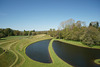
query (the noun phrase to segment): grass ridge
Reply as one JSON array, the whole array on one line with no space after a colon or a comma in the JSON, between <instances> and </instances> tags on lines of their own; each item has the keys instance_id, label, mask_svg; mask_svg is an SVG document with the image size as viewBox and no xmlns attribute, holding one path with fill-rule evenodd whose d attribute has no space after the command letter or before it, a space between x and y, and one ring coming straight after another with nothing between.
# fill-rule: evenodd
<instances>
[{"instance_id":1,"label":"grass ridge","mask_svg":"<svg viewBox=\"0 0 100 67\"><path fill-rule=\"evenodd\" d=\"M59 57L57 55L54 50L52 46L52 44L55 39L52 39L49 44L49 50L50 56L53 62L53 64L54 64L58 65L56 64L60 65L56 67L71 67L73 66L69 64L64 61Z\"/></svg>"}]
</instances>

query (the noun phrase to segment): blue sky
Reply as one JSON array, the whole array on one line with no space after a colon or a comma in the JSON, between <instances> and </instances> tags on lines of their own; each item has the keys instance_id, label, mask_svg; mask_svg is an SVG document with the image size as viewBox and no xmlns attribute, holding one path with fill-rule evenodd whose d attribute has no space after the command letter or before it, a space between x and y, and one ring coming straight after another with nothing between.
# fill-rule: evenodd
<instances>
[{"instance_id":1,"label":"blue sky","mask_svg":"<svg viewBox=\"0 0 100 67\"><path fill-rule=\"evenodd\" d=\"M100 0L0 0L0 28L10 28L23 31L24 30L32 30L34 29L38 31L41 30L50 30L48 29L53 28L58 29L58 27L62 21L65 21L71 18L75 20L76 21L80 20L81 21L85 21L88 26L89 22L94 21L99 21L100 23Z\"/></svg>"}]
</instances>

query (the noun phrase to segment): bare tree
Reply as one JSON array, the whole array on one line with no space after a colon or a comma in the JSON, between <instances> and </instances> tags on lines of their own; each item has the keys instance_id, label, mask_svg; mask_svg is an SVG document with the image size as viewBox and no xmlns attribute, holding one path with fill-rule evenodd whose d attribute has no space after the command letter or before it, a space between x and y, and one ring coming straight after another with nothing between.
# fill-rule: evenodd
<instances>
[{"instance_id":1,"label":"bare tree","mask_svg":"<svg viewBox=\"0 0 100 67\"><path fill-rule=\"evenodd\" d=\"M57 28L60 30L67 28L72 28L73 23L75 23L75 20L71 19L69 19L69 20L61 22L60 26Z\"/></svg>"}]
</instances>

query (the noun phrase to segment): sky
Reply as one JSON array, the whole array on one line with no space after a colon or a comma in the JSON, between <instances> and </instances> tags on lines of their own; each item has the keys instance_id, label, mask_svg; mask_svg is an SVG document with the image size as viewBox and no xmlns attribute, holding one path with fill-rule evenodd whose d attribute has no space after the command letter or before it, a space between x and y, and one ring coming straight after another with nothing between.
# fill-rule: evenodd
<instances>
[{"instance_id":1,"label":"sky","mask_svg":"<svg viewBox=\"0 0 100 67\"><path fill-rule=\"evenodd\" d=\"M49 30L51 28L55 28L57 31L58 27L62 21L65 21L72 18L73 19L74 19L76 23L78 20L86 22L87 26L91 21L99 21L100 23L100 0L0 0L0 28L11 28L11 29L23 31L24 30L33 30L40 31Z\"/></svg>"}]
</instances>

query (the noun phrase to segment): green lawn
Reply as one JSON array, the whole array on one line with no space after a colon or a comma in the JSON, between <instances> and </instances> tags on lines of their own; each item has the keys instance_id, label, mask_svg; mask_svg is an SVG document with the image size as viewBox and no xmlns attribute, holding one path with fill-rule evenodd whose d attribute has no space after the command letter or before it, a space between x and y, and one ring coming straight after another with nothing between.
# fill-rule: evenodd
<instances>
[{"instance_id":1,"label":"green lawn","mask_svg":"<svg viewBox=\"0 0 100 67\"><path fill-rule=\"evenodd\" d=\"M4 53L3 52L3 49L1 47L0 49L0 54Z\"/></svg>"},{"instance_id":2,"label":"green lawn","mask_svg":"<svg viewBox=\"0 0 100 67\"><path fill-rule=\"evenodd\" d=\"M10 50L8 52L7 50L4 54L0 55L0 67L8 67L15 61L16 57L14 53Z\"/></svg>"},{"instance_id":3,"label":"green lawn","mask_svg":"<svg viewBox=\"0 0 100 67\"><path fill-rule=\"evenodd\" d=\"M94 62L95 63L99 65L100 65L100 59L95 59Z\"/></svg>"},{"instance_id":4,"label":"green lawn","mask_svg":"<svg viewBox=\"0 0 100 67\"><path fill-rule=\"evenodd\" d=\"M0 67L73 67L67 63L57 56L52 47L52 43L54 40L58 40L63 42L72 44L78 46L90 48L92 47L89 47L85 45L84 45L80 42L64 40L60 39L52 39L49 44L48 48L50 56L52 60L52 63L42 63L31 59L25 54L25 50L27 46L31 44L42 40L50 39L53 38L47 35L41 34L42 35L30 36L14 36L3 38L0 40ZM98 48L98 46L95 46L91 48L96 48L100 49L100 45Z\"/></svg>"},{"instance_id":5,"label":"green lawn","mask_svg":"<svg viewBox=\"0 0 100 67\"><path fill-rule=\"evenodd\" d=\"M67 67L65 66L69 67L73 67L72 66L68 64L59 58L55 53L52 47L52 44L53 40L51 40L51 41L48 48L52 61L52 63L43 63L36 61L33 60L28 57L25 53L25 51L26 47L32 43L33 43L43 40L49 39L53 38L47 35L41 34L43 35L29 36L14 36L3 38L0 40L0 67Z\"/></svg>"}]
</instances>

